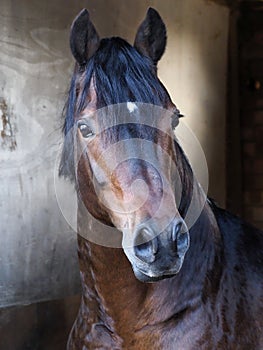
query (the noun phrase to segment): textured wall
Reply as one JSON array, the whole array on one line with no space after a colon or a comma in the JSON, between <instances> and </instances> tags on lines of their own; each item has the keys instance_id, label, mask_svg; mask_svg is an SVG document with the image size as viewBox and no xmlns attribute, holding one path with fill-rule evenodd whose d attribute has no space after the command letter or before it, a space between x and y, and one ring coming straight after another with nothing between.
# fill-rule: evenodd
<instances>
[{"instance_id":1,"label":"textured wall","mask_svg":"<svg viewBox=\"0 0 263 350\"><path fill-rule=\"evenodd\" d=\"M144 17L148 7L153 6L160 12L168 27L168 45L166 54L160 64L159 74L180 110L187 116L185 123L191 126L201 142L207 157L210 173L210 193L223 204L225 197L225 114L226 58L228 19L228 9L205 0L146 0L105 0L75 1L55 0L46 2L35 0L1 0L0 23L1 27L0 36L1 49L0 56L0 117L2 121L0 143L0 212L1 234L0 257L1 266L0 275L0 305L7 305L60 297L72 294L79 290L78 277L75 248L75 238L59 210L56 199L53 176L58 145L61 141L59 132L60 122L59 118L72 67L72 61L68 47L68 32L71 21L81 8L87 7L101 36L121 35L132 42L138 25Z\"/></svg>"},{"instance_id":2,"label":"textured wall","mask_svg":"<svg viewBox=\"0 0 263 350\"><path fill-rule=\"evenodd\" d=\"M0 38L1 49L0 58L0 115L2 122L0 144L0 215L1 219L0 270L0 304L28 303L37 300L55 298L74 293L79 290L75 239L59 210L55 196L53 175L55 158L60 140L60 116L71 67L71 62L67 42L68 29L72 16L77 10L68 6L61 6L62 2L18 1L1 0L1 8L0 21L1 25Z\"/></svg>"}]
</instances>

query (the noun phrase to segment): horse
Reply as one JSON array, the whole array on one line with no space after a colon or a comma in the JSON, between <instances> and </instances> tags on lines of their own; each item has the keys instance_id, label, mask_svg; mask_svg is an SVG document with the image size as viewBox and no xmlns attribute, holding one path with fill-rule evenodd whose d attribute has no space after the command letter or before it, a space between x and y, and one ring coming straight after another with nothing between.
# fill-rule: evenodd
<instances>
[{"instance_id":1,"label":"horse","mask_svg":"<svg viewBox=\"0 0 263 350\"><path fill-rule=\"evenodd\" d=\"M165 50L167 37L165 24L157 11L150 7L145 18L139 27L133 45L119 37L100 38L86 9L82 10L72 24L70 34L70 49L76 61L64 114L64 140L59 173L74 183L78 196L78 250L82 288L82 297L79 311L68 340L67 350L93 349L128 350L170 350L223 349L258 350L263 349L263 302L262 283L263 261L262 257L263 239L262 232L221 208L205 195L198 183L187 158L176 137L176 128L182 116L157 75L157 65ZM188 220L187 216L192 203L200 209L195 220ZM100 232L89 223L88 214L100 225ZM103 239L95 241L101 234ZM118 119L124 113L125 119ZM85 236L88 230L91 238Z\"/></svg>"}]
</instances>

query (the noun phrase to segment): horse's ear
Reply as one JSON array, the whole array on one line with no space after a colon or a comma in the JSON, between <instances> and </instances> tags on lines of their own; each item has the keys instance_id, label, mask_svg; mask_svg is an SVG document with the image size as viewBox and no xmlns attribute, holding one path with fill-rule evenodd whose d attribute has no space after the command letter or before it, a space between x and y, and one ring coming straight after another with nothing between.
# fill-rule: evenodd
<instances>
[{"instance_id":1,"label":"horse's ear","mask_svg":"<svg viewBox=\"0 0 263 350\"><path fill-rule=\"evenodd\" d=\"M94 26L90 20L89 12L84 8L75 19L72 24L70 35L70 47L73 55L80 66L85 65L92 55L95 53L99 46L100 40L96 30Z\"/></svg>"},{"instance_id":2,"label":"horse's ear","mask_svg":"<svg viewBox=\"0 0 263 350\"><path fill-rule=\"evenodd\" d=\"M135 38L134 47L142 54L149 57L154 62L155 66L162 56L165 50L167 37L166 34L166 27L159 14L155 9L149 7L146 17L139 27Z\"/></svg>"}]
</instances>

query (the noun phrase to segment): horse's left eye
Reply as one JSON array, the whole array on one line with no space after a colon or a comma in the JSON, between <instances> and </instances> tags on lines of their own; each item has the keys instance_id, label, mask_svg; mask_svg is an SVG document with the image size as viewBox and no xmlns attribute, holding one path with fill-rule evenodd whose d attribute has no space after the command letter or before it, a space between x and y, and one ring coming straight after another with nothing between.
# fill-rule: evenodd
<instances>
[{"instance_id":1,"label":"horse's left eye","mask_svg":"<svg viewBox=\"0 0 263 350\"><path fill-rule=\"evenodd\" d=\"M172 129L174 129L178 126L179 122L179 115L175 114L172 115L172 119L171 126L172 124Z\"/></svg>"},{"instance_id":2,"label":"horse's left eye","mask_svg":"<svg viewBox=\"0 0 263 350\"><path fill-rule=\"evenodd\" d=\"M90 127L86 124L85 124L82 123L78 125L78 127L81 133L84 138L88 138L94 135L94 134Z\"/></svg>"}]
</instances>

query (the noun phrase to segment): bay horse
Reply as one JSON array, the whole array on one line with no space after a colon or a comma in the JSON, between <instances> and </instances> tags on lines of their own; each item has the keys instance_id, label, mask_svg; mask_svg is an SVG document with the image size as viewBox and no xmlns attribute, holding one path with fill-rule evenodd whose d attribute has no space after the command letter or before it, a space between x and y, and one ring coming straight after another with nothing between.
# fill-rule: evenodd
<instances>
[{"instance_id":1,"label":"bay horse","mask_svg":"<svg viewBox=\"0 0 263 350\"><path fill-rule=\"evenodd\" d=\"M187 221L187 214L193 200L198 205L203 195L187 159L173 132L181 115L157 75L157 64L166 49L166 28L158 12L150 8L136 35L134 46L119 37L100 39L87 10L83 9L71 25L70 46L76 62L65 110L64 132L65 136L59 174L74 181L79 198L78 217L79 259L83 294L79 311L68 341L67 350L97 349L158 350L235 349L250 350L263 349L263 302L262 283L263 261L262 257L263 237L261 232L219 207L212 201L205 197L198 217L190 226ZM97 243L96 238L99 234L87 219L87 211L103 226L115 228L121 236L121 248ZM130 189L137 180L147 183L147 191L142 186L134 192ZM127 117L123 122L112 122L126 107ZM107 149L115 144L120 145L108 156ZM85 239L86 231L91 231L92 239ZM140 105L150 106L146 113ZM140 205L127 208L134 201ZM100 110L106 111L99 119ZM102 240L112 237L107 233ZM162 202L160 211L157 204ZM124 148L125 158L121 155ZM170 118L165 117L166 110Z\"/></svg>"}]
</instances>

